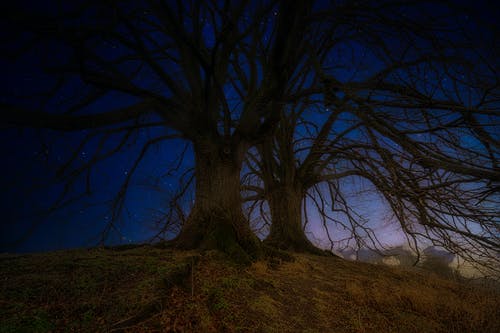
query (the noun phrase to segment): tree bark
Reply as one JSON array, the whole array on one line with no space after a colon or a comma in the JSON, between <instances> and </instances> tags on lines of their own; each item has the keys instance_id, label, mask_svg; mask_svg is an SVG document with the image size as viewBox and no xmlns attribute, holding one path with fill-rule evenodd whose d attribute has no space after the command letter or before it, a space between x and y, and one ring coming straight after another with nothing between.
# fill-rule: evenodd
<instances>
[{"instance_id":1,"label":"tree bark","mask_svg":"<svg viewBox=\"0 0 500 333\"><path fill-rule=\"evenodd\" d=\"M279 186L269 192L269 196L268 201L271 214L272 222L269 235L265 240L265 244L284 250L290 250L300 252L305 252L317 254L324 254L324 252L312 244L307 237L302 226L301 209L302 201L305 197L304 193L300 188L292 186Z\"/></svg>"},{"instance_id":2,"label":"tree bark","mask_svg":"<svg viewBox=\"0 0 500 333\"><path fill-rule=\"evenodd\" d=\"M240 191L240 174L245 148L244 144L235 144L231 145L215 142L205 138L194 141L195 165L195 178L196 182L194 206L186 222L183 226L179 235L174 241L178 247L188 249L199 248L206 249L210 248L222 250L238 261L246 262L259 256L260 242L250 228L249 224L242 211L242 203Z\"/></svg>"}]
</instances>

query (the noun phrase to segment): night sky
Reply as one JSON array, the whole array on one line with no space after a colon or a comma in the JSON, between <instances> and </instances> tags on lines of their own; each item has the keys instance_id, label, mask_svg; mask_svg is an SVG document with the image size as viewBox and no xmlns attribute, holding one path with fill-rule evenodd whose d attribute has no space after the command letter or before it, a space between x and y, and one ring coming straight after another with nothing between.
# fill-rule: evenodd
<instances>
[{"instance_id":1,"label":"night sky","mask_svg":"<svg viewBox=\"0 0 500 333\"><path fill-rule=\"evenodd\" d=\"M91 171L89 192L86 177L81 177L71 188L70 195L78 196L83 193L83 197L55 211L49 209L58 200L66 184L56 173L62 162L69 158L73 150L89 132L85 131L62 133L55 131L1 127L0 132L0 155L2 159L0 166L0 209L3 213L0 225L0 252L35 252L97 245L101 239L102 232L111 217L110 201L131 169L135 158L140 153L142 144L155 135L168 134L168 130L160 127L141 130L136 138L131 138L125 150L98 163ZM184 171L193 165L193 156L190 145L182 139L174 139L164 142L148 152L135 173L126 199L124 213L115 229L110 231L106 244L136 243L148 240L156 233L155 222L163 215L165 205L173 195ZM6 99L19 93L28 94L44 84L53 84L47 76L39 70L39 61L33 56L21 59L13 64L4 57L0 57L2 99ZM375 194L357 195L366 188L364 184L350 180L354 203L378 231L382 241L399 244L403 239L396 226L388 224L388 209L382 205L379 197ZM89 108L89 113L129 103L128 97L116 93L101 99ZM90 140L75 159L75 165L85 165L100 144L98 140ZM497 11L481 3L475 9L485 23L495 22ZM323 232L312 214L309 229L314 235L313 239L320 243L325 241ZM78 83L59 93L55 100L69 98L78 93ZM46 50L52 50L53 62L63 61L66 53L51 45L45 45ZM184 161L177 171L165 175L167 170L175 166L178 158L184 151L185 155ZM116 135L106 142L110 149L120 141L120 136ZM188 193L182 201L188 211L192 196ZM348 70L337 74L346 79L354 74ZM478 36L492 32L483 28L475 30ZM364 56L364 61L376 66L374 58ZM50 7L42 7L38 1L39 10L51 11ZM212 37L208 31L205 36L208 42ZM470 18L463 16L464 23ZM429 4L429 12L434 9Z\"/></svg>"}]
</instances>

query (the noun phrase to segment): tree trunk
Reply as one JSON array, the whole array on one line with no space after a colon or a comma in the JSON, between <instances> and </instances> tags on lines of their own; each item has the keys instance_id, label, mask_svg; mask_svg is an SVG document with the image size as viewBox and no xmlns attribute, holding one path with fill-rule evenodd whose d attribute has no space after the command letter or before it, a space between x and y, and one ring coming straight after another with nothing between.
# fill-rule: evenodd
<instances>
[{"instance_id":1,"label":"tree trunk","mask_svg":"<svg viewBox=\"0 0 500 333\"><path fill-rule=\"evenodd\" d=\"M300 252L307 252L317 254L324 254L324 252L313 245L306 236L302 226L301 211L301 205L304 198L303 191L292 186L281 186L270 191L268 201L271 214L272 222L269 235L265 240L265 244L284 250L290 250Z\"/></svg>"},{"instance_id":2,"label":"tree trunk","mask_svg":"<svg viewBox=\"0 0 500 333\"><path fill-rule=\"evenodd\" d=\"M194 143L195 161L195 178L196 182L194 207L180 233L174 241L178 247L187 249L198 248L214 248L224 251L238 261L246 262L259 255L260 247L260 242L251 230L249 224L242 211L242 203L240 191L240 174L245 148L241 144L234 147L218 143L214 143L208 140L199 140Z\"/></svg>"}]
</instances>

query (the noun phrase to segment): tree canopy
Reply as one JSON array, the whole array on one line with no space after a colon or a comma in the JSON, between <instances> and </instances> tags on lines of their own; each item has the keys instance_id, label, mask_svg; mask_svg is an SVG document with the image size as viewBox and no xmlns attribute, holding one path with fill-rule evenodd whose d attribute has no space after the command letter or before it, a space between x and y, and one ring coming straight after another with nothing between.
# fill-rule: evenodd
<instances>
[{"instance_id":1,"label":"tree canopy","mask_svg":"<svg viewBox=\"0 0 500 333\"><path fill-rule=\"evenodd\" d=\"M498 262L499 241L499 92L497 30L491 31L462 8L437 1L407 3L396 1L153 1L77 2L70 4L49 3L45 9L10 4L4 11L3 24L10 33L1 35L5 48L2 64L12 76L29 72L33 79L29 86L14 80L11 88L3 89L1 102L2 122L6 127L27 127L82 133L72 155L60 163L58 174L69 184L87 176L96 164L124 150L137 134L150 128L150 136L140 141L140 148L113 201L113 216L106 228L121 216L132 177L150 149L174 139L188 143L193 151L193 176L184 185L193 185L194 203L172 244L185 248L219 248L244 261L259 255L261 246L242 209L243 200L254 201L249 214L264 213L268 204L271 217L267 245L316 252L303 231L311 210L317 210L333 249L334 243L380 246L376 232L350 202L348 179L359 179L384 202L414 248L424 240L477 262ZM92 141L96 151L88 162L80 165L75 158ZM169 207L179 219L184 209L174 202L187 192L183 185ZM330 236L332 224L348 230L349 238L342 240Z\"/></svg>"}]
</instances>

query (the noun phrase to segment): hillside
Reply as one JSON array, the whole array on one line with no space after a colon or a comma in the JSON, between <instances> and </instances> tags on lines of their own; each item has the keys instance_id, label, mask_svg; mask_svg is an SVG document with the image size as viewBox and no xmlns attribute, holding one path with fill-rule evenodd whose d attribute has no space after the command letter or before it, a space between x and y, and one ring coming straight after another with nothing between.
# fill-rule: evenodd
<instances>
[{"instance_id":1,"label":"hillside","mask_svg":"<svg viewBox=\"0 0 500 333\"><path fill-rule=\"evenodd\" d=\"M336 257L322 257L307 255L293 255L294 261L275 259L257 262L249 267L238 267L218 252L183 252L146 246L128 248L71 250L41 254L0 256L0 332L261 332L500 332L500 295L498 291L481 289L468 283L459 283L427 273L410 272L397 268L350 262Z\"/></svg>"}]
</instances>

